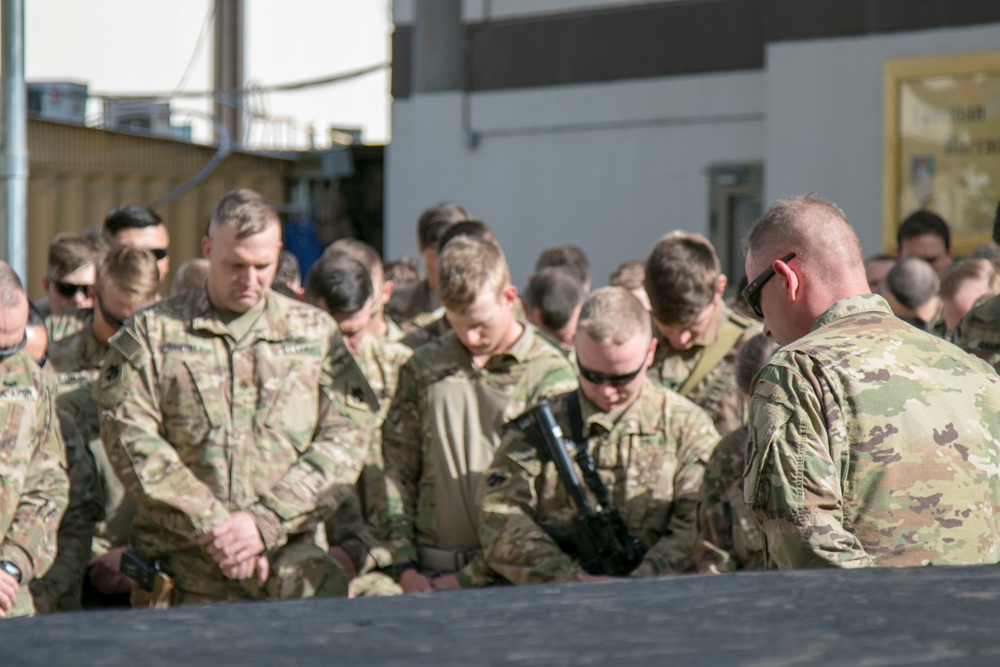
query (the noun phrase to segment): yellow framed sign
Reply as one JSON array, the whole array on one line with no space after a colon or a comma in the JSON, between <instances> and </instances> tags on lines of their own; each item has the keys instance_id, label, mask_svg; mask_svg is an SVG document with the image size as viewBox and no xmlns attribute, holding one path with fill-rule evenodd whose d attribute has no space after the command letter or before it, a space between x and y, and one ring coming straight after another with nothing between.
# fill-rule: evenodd
<instances>
[{"instance_id":1,"label":"yellow framed sign","mask_svg":"<svg viewBox=\"0 0 1000 667\"><path fill-rule=\"evenodd\" d=\"M989 243L1000 194L1000 56L997 52L886 61L884 81L883 243L885 252L895 253L898 224L911 212L923 208L937 212L951 224L955 255L966 254L979 245Z\"/></svg>"}]
</instances>

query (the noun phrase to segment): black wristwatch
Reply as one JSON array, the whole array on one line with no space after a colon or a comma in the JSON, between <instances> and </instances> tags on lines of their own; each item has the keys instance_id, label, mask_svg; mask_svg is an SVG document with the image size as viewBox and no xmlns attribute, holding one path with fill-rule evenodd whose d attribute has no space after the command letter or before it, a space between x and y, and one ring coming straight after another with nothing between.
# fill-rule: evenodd
<instances>
[{"instance_id":1,"label":"black wristwatch","mask_svg":"<svg viewBox=\"0 0 1000 667\"><path fill-rule=\"evenodd\" d=\"M398 564L394 564L392 567L392 571L394 578L398 581L404 572L408 571L406 570L416 569L416 563L412 561L408 561Z\"/></svg>"},{"instance_id":2,"label":"black wristwatch","mask_svg":"<svg viewBox=\"0 0 1000 667\"><path fill-rule=\"evenodd\" d=\"M15 579L20 585L22 578L22 574L20 569L14 564L8 561L0 561L0 568Z\"/></svg>"}]
</instances>

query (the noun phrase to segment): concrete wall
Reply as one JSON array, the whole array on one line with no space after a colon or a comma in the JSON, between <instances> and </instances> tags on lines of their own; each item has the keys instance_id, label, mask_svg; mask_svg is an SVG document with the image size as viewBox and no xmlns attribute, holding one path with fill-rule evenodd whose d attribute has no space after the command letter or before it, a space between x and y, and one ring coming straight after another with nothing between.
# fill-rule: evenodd
<instances>
[{"instance_id":1,"label":"concrete wall","mask_svg":"<svg viewBox=\"0 0 1000 667\"><path fill-rule=\"evenodd\" d=\"M507 252L515 281L522 286L541 248L564 241L577 244L591 257L595 286L604 285L611 270L624 259L646 256L656 239L675 228L707 233L709 204L707 168L714 164L762 161L766 152L764 112L766 85L762 71L473 94L465 98L458 92L423 94L393 103L393 138L387 157L386 257L415 253L415 221L423 207L444 199L456 200L494 228Z\"/></svg>"},{"instance_id":2,"label":"concrete wall","mask_svg":"<svg viewBox=\"0 0 1000 667\"><path fill-rule=\"evenodd\" d=\"M766 202L779 197L814 190L840 204L856 227L866 255L881 251L881 218L883 154L883 63L889 59L995 50L1000 48L1000 23L977 27L933 30L901 34L772 44L767 47L767 89ZM990 242L987 234L982 242Z\"/></svg>"}]
</instances>

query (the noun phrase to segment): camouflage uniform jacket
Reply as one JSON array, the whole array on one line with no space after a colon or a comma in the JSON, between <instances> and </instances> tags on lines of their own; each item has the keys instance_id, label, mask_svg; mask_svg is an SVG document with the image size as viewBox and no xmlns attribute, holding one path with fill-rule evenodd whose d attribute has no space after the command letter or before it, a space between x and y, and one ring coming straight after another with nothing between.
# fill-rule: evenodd
<instances>
[{"instance_id":1,"label":"camouflage uniform jacket","mask_svg":"<svg viewBox=\"0 0 1000 667\"><path fill-rule=\"evenodd\" d=\"M32 579L45 573L55 558L57 529L68 502L69 485L63 444L60 436L53 384L24 352L19 352L0 361L0 375L4 379L0 388L0 485L0 561L9 561L21 570L22 582L8 617L30 615L34 610L28 587Z\"/></svg>"},{"instance_id":2,"label":"camouflage uniform jacket","mask_svg":"<svg viewBox=\"0 0 1000 667\"><path fill-rule=\"evenodd\" d=\"M745 331L736 344L712 370L697 385L686 397L707 411L720 433L729 433L743 425L745 417L744 395L735 382L735 361L744 343L763 330L760 324L740 316L724 305L720 305L714 320L691 349L682 351L674 350L666 339L657 333L657 347L653 362L647 374L673 391L679 391L700 360L707 348L717 340L721 328L726 319Z\"/></svg>"},{"instance_id":3,"label":"camouflage uniform jacket","mask_svg":"<svg viewBox=\"0 0 1000 667\"><path fill-rule=\"evenodd\" d=\"M45 324L49 339L50 345L60 341L81 331L84 327L85 321L92 312L92 309L74 309L58 314L53 314L49 313L45 315Z\"/></svg>"},{"instance_id":4,"label":"camouflage uniform jacket","mask_svg":"<svg viewBox=\"0 0 1000 667\"><path fill-rule=\"evenodd\" d=\"M618 415L601 412L578 391L584 436L599 473L631 535L638 538L647 551L632 576L656 576L692 571L697 501L706 462L719 437L707 414L688 400L646 378L639 397ZM573 580L583 569L572 556L563 552L542 527L568 528L577 510L547 453L542 455L526 433L512 423L507 427L501 447L480 488L480 537L488 565L515 584ZM567 405L572 392L551 400L553 416L565 435L572 433ZM585 490L593 507L598 506L589 489Z\"/></svg>"},{"instance_id":5,"label":"camouflage uniform jacket","mask_svg":"<svg viewBox=\"0 0 1000 667\"><path fill-rule=\"evenodd\" d=\"M391 296L385 308L385 313L400 326L405 333L424 326L443 314L443 308L431 289L429 284L426 279L398 286Z\"/></svg>"},{"instance_id":6,"label":"camouflage uniform jacket","mask_svg":"<svg viewBox=\"0 0 1000 667\"><path fill-rule=\"evenodd\" d=\"M988 299L975 306L960 322L953 334L951 339L958 347L977 356L993 366L996 371L1000 373L1000 295Z\"/></svg>"},{"instance_id":7,"label":"camouflage uniform jacket","mask_svg":"<svg viewBox=\"0 0 1000 667\"><path fill-rule=\"evenodd\" d=\"M698 514L698 538L695 548L695 559L698 573L711 574L741 570L765 570L762 530L744 500L743 479L749 430L744 426L722 438L714 450L706 466Z\"/></svg>"},{"instance_id":8,"label":"camouflage uniform jacket","mask_svg":"<svg viewBox=\"0 0 1000 667\"><path fill-rule=\"evenodd\" d=\"M96 522L103 518L103 499L97 480L97 473L94 459L70 416L58 409L58 420L68 465L69 487L68 506L59 524L57 536L57 554L51 568L44 576L31 582L30 588L36 608L40 612L81 610L82 586L87 564L91 554L91 544Z\"/></svg>"},{"instance_id":9,"label":"camouflage uniform jacket","mask_svg":"<svg viewBox=\"0 0 1000 667\"><path fill-rule=\"evenodd\" d=\"M134 503L126 496L124 487L113 470L100 438L99 415L94 390L107 349L100 345L93 334L93 310L75 311L83 314L81 330L49 346L50 365L56 372L59 394L57 402L60 409L70 416L76 425L88 451L88 456L95 468L95 481L102 504L101 516L93 528L92 554L100 555L115 547L127 545L127 533L135 512Z\"/></svg>"},{"instance_id":10,"label":"camouflage uniform jacket","mask_svg":"<svg viewBox=\"0 0 1000 667\"><path fill-rule=\"evenodd\" d=\"M364 423L358 425L357 447L364 460L364 465L357 484L357 493L347 496L326 523L327 535L330 544L344 548L351 557L357 571L362 574L373 569L389 567L392 563L391 555L382 542L378 518L384 503L384 485L381 449L381 426L396 389L400 369L413 353L406 345L377 339L373 336L365 336L353 355L380 403L379 411Z\"/></svg>"},{"instance_id":11,"label":"camouflage uniform jacket","mask_svg":"<svg viewBox=\"0 0 1000 667\"><path fill-rule=\"evenodd\" d=\"M98 382L102 437L111 460L138 510L131 531L131 545L146 559L162 559L183 592L225 597L240 591L239 583L227 580L196 538L241 509L252 514L269 553L282 546L294 535L311 532L336 505L327 495L340 488L353 488L361 463L350 445L351 423L333 397L346 391L337 385L355 380L359 373L331 318L319 310L269 291L262 313L240 342L234 340L201 286L141 311L114 336Z\"/></svg>"},{"instance_id":12,"label":"camouflage uniform jacket","mask_svg":"<svg viewBox=\"0 0 1000 667\"><path fill-rule=\"evenodd\" d=\"M384 424L382 445L386 474L386 506L383 524L395 563L421 562L420 547L469 554L470 561L456 573L462 586L484 585L496 580L479 551L477 492L480 478L487 469L500 442L502 425L542 398L564 393L576 387L576 379L564 357L541 339L531 326L525 326L524 332L508 351L490 358L482 369L475 366L467 350L452 332L416 350L400 372L399 385Z\"/></svg>"},{"instance_id":13,"label":"camouflage uniform jacket","mask_svg":"<svg viewBox=\"0 0 1000 667\"><path fill-rule=\"evenodd\" d=\"M764 529L767 562L782 568L829 566L849 567L996 563L1000 558L1000 474L1000 379L987 365L937 337L921 332L894 317L882 297L861 294L837 302L818 319L810 333L779 350L757 376L749 410L751 436L745 478L745 499Z\"/></svg>"}]
</instances>

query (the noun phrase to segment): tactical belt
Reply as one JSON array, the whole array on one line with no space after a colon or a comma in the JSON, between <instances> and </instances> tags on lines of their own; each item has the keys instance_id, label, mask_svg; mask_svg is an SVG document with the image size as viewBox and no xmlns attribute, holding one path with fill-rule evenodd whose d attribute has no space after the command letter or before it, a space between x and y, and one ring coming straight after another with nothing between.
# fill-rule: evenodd
<instances>
[{"instance_id":1,"label":"tactical belt","mask_svg":"<svg viewBox=\"0 0 1000 667\"><path fill-rule=\"evenodd\" d=\"M461 549L447 550L420 546L418 550L418 562L420 569L428 571L452 573L460 570L472 560L479 551L472 549Z\"/></svg>"}]
</instances>

